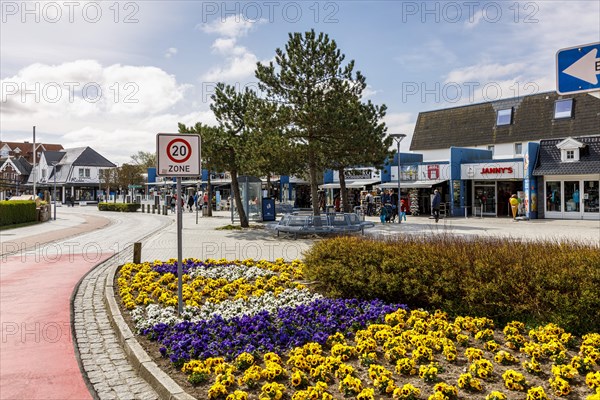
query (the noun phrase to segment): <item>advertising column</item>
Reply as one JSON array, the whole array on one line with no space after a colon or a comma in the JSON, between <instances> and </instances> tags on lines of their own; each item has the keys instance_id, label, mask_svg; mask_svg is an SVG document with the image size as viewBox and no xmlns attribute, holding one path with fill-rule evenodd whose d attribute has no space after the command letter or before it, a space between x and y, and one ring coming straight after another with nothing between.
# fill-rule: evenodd
<instances>
[{"instance_id":1,"label":"advertising column","mask_svg":"<svg viewBox=\"0 0 600 400\"><path fill-rule=\"evenodd\" d=\"M525 147L524 161L523 165L524 171L524 181L523 186L525 194L524 205L525 213L528 219L537 219L538 217L537 203L538 191L536 178L533 173L539 147L539 143L529 142Z\"/></svg>"}]
</instances>

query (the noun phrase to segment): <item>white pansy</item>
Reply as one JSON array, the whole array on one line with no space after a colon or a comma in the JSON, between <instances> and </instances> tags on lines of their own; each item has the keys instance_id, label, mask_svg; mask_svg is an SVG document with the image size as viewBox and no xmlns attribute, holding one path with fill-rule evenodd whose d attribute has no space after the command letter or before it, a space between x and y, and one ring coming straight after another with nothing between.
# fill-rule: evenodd
<instances>
[{"instance_id":1,"label":"white pansy","mask_svg":"<svg viewBox=\"0 0 600 400\"><path fill-rule=\"evenodd\" d=\"M219 265L208 268L201 267L190 269L188 275L193 279L199 277L203 277L213 279L218 279L222 278L230 282L232 282L240 278L248 280L252 280L260 276L271 276L276 275L274 272L267 270L251 266L251 267L235 265L231 265L223 266Z\"/></svg>"},{"instance_id":2,"label":"white pansy","mask_svg":"<svg viewBox=\"0 0 600 400\"><path fill-rule=\"evenodd\" d=\"M145 307L136 307L131 314L138 331L151 327L159 323L173 325L185 320L196 322L209 319L219 315L226 320L245 315L252 316L264 311L275 313L283 307L295 307L305 304L309 304L323 297L306 289L287 289L277 295L269 291L258 297L253 296L246 299L228 300L218 303L206 303L199 307L186 306L180 318L174 307L163 307L157 304L151 304Z\"/></svg>"}]
</instances>

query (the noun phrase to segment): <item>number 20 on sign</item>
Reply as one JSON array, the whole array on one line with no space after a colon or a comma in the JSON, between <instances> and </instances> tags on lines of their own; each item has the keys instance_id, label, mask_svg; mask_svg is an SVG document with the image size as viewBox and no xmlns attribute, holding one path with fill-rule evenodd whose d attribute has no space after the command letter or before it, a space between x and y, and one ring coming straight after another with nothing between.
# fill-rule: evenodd
<instances>
[{"instance_id":1,"label":"number 20 on sign","mask_svg":"<svg viewBox=\"0 0 600 400\"><path fill-rule=\"evenodd\" d=\"M183 176L197 176L201 175L201 156L200 137L196 135L166 134L159 133L157 137L157 176L164 176L178 177Z\"/></svg>"}]
</instances>

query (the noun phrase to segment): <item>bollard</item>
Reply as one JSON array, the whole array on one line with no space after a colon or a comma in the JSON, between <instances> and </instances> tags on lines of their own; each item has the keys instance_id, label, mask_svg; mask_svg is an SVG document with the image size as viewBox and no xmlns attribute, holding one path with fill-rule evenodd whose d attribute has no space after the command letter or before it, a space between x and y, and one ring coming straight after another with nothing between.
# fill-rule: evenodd
<instances>
[{"instance_id":1,"label":"bollard","mask_svg":"<svg viewBox=\"0 0 600 400\"><path fill-rule=\"evenodd\" d=\"M142 263L141 262L141 252L142 246L141 242L135 242L133 248L133 263L138 264Z\"/></svg>"},{"instance_id":2,"label":"bollard","mask_svg":"<svg viewBox=\"0 0 600 400\"><path fill-rule=\"evenodd\" d=\"M157 205L152 205L152 214L155 214L156 206Z\"/></svg>"},{"instance_id":3,"label":"bollard","mask_svg":"<svg viewBox=\"0 0 600 400\"><path fill-rule=\"evenodd\" d=\"M141 212L144 213L145 213L145 205L143 204L141 204Z\"/></svg>"}]
</instances>

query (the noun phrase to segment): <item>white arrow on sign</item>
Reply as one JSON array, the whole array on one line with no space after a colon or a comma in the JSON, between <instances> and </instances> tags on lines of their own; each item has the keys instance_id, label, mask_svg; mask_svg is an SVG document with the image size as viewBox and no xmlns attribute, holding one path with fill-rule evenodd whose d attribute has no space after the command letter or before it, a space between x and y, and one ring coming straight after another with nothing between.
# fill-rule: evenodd
<instances>
[{"instance_id":1,"label":"white arrow on sign","mask_svg":"<svg viewBox=\"0 0 600 400\"><path fill-rule=\"evenodd\" d=\"M593 49L562 72L564 73L594 85L598 83L597 74L600 74L600 58L596 58L598 49Z\"/></svg>"}]
</instances>

